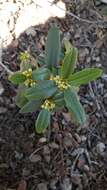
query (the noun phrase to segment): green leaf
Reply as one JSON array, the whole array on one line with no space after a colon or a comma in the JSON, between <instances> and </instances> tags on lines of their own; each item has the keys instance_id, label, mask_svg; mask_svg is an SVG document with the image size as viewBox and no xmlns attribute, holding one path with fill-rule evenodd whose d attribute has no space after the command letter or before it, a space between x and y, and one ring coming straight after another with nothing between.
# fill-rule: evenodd
<instances>
[{"instance_id":1,"label":"green leaf","mask_svg":"<svg viewBox=\"0 0 107 190\"><path fill-rule=\"evenodd\" d=\"M42 102L37 100L33 100L28 102L21 108L20 113L30 113L34 112L40 108L41 103Z\"/></svg>"},{"instance_id":2,"label":"green leaf","mask_svg":"<svg viewBox=\"0 0 107 190\"><path fill-rule=\"evenodd\" d=\"M71 51L73 47L72 46L70 42L66 39L64 39L64 44L66 52L66 53L70 53L68 52Z\"/></svg>"},{"instance_id":3,"label":"green leaf","mask_svg":"<svg viewBox=\"0 0 107 190\"><path fill-rule=\"evenodd\" d=\"M40 100L51 97L57 90L57 87L55 86L53 81L50 81L47 80L40 82L34 87L29 88L26 92L25 95L29 100Z\"/></svg>"},{"instance_id":4,"label":"green leaf","mask_svg":"<svg viewBox=\"0 0 107 190\"><path fill-rule=\"evenodd\" d=\"M26 76L25 76L21 73L19 72L17 72L15 73L10 76L9 75L9 79L12 83L17 85L24 82L26 80Z\"/></svg>"},{"instance_id":5,"label":"green leaf","mask_svg":"<svg viewBox=\"0 0 107 190\"><path fill-rule=\"evenodd\" d=\"M45 55L44 54L40 54L37 59L37 63L38 62L40 66L42 66L46 65L45 60Z\"/></svg>"},{"instance_id":6,"label":"green leaf","mask_svg":"<svg viewBox=\"0 0 107 190\"><path fill-rule=\"evenodd\" d=\"M37 134L38 132L39 134L44 132L50 123L50 119L51 115L49 111L45 109L42 109L42 110L39 114L35 124Z\"/></svg>"},{"instance_id":7,"label":"green leaf","mask_svg":"<svg viewBox=\"0 0 107 190\"><path fill-rule=\"evenodd\" d=\"M60 74L63 79L67 79L72 73L74 70L75 64L76 66L77 58L77 49L76 48L72 48L71 51L70 50L67 54L66 52L63 63L61 67L61 73Z\"/></svg>"},{"instance_id":8,"label":"green leaf","mask_svg":"<svg viewBox=\"0 0 107 190\"><path fill-rule=\"evenodd\" d=\"M56 67L58 65L60 58L60 37L59 30L57 26L53 25L50 29L48 33L46 45L45 54L45 61L47 65L47 66L51 71L52 67Z\"/></svg>"},{"instance_id":9,"label":"green leaf","mask_svg":"<svg viewBox=\"0 0 107 190\"><path fill-rule=\"evenodd\" d=\"M27 98L25 96L25 90L28 88L23 85L20 85L18 89L18 92L16 96L16 105L21 108L22 107L28 102Z\"/></svg>"},{"instance_id":10,"label":"green leaf","mask_svg":"<svg viewBox=\"0 0 107 190\"><path fill-rule=\"evenodd\" d=\"M66 105L69 111L69 112L73 113L74 116L77 122L82 125L83 124L85 123L86 119L85 113L83 108L79 101L79 99L77 95L77 94L74 89L67 89L64 93L64 97Z\"/></svg>"},{"instance_id":11,"label":"green leaf","mask_svg":"<svg viewBox=\"0 0 107 190\"><path fill-rule=\"evenodd\" d=\"M83 84L87 84L88 82L92 81L101 76L102 72L102 70L98 68L87 68L89 69L85 69L79 72L77 72L74 74L70 76L69 76L68 80L71 85L74 86L79 86Z\"/></svg>"},{"instance_id":12,"label":"green leaf","mask_svg":"<svg viewBox=\"0 0 107 190\"><path fill-rule=\"evenodd\" d=\"M49 69L45 68L39 68L35 70L32 72L32 79L36 81L45 80L49 78L50 77L50 73Z\"/></svg>"},{"instance_id":13,"label":"green leaf","mask_svg":"<svg viewBox=\"0 0 107 190\"><path fill-rule=\"evenodd\" d=\"M55 106L58 110L58 107L60 110L60 108L65 106L64 95L64 93L63 92L59 92L59 91L52 97L54 98L52 98L55 104Z\"/></svg>"}]
</instances>

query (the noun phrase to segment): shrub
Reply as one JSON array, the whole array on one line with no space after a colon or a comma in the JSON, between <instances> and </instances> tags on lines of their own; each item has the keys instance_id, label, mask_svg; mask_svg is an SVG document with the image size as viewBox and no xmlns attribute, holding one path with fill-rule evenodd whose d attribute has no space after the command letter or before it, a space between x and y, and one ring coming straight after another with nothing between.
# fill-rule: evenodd
<instances>
[{"instance_id":1,"label":"shrub","mask_svg":"<svg viewBox=\"0 0 107 190\"><path fill-rule=\"evenodd\" d=\"M30 64L26 63L29 56L21 54L20 58L22 59L20 70L9 77L10 81L14 83L15 85L19 85L17 94L16 99L16 103L20 108L20 113L25 113L34 112L37 110L41 110L35 123L35 126L37 133L43 133L50 124L51 117L51 113L63 108L66 107L76 121L81 125L86 121L86 116L83 108L79 100L77 93L80 86L89 82L96 79L96 78L101 76L102 70L98 68L88 68L78 72L74 72L75 66L77 61L78 53L77 49L70 44L66 39L64 42L65 48L61 48L59 28L54 24L50 29L48 33L46 45L45 49L45 53L41 56L41 54L38 58L38 68L36 68Z\"/></svg>"}]
</instances>

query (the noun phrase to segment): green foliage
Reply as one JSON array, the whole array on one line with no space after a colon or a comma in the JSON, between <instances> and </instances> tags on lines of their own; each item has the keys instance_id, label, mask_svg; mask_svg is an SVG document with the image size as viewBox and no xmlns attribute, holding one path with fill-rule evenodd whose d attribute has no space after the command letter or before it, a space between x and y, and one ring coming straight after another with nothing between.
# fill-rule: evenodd
<instances>
[{"instance_id":1,"label":"green foliage","mask_svg":"<svg viewBox=\"0 0 107 190\"><path fill-rule=\"evenodd\" d=\"M68 80L71 85L74 86L79 86L83 84L87 84L89 82L94 80L100 76L101 76L102 72L103 71L97 68L88 68L86 69L82 69L84 70L75 73L69 76Z\"/></svg>"},{"instance_id":2,"label":"green foliage","mask_svg":"<svg viewBox=\"0 0 107 190\"><path fill-rule=\"evenodd\" d=\"M77 53L78 53L76 48L71 48L71 50L70 51L66 51L68 52L66 53L64 58L62 67L61 68L61 77L64 79L68 78L74 70L75 64L76 66L77 58Z\"/></svg>"},{"instance_id":3,"label":"green foliage","mask_svg":"<svg viewBox=\"0 0 107 190\"><path fill-rule=\"evenodd\" d=\"M28 100L38 100L45 99L50 97L57 91L57 87L54 85L53 81L48 80L44 80L44 81L39 82L36 86L32 87L27 90L26 91L25 96L26 96Z\"/></svg>"},{"instance_id":4,"label":"green foliage","mask_svg":"<svg viewBox=\"0 0 107 190\"><path fill-rule=\"evenodd\" d=\"M32 74L32 79L36 81L46 80L49 79L50 75L50 70L46 68L38 68L38 69L33 71Z\"/></svg>"},{"instance_id":5,"label":"green foliage","mask_svg":"<svg viewBox=\"0 0 107 190\"><path fill-rule=\"evenodd\" d=\"M69 41L64 40L65 50L61 50L60 37L60 33L58 28L54 24L49 31L46 44L45 54L41 55L37 58L37 64L40 66L38 67L33 66L27 61L28 57L22 54L20 58L21 58L20 71L15 73L9 77L10 81L15 84L19 85L18 92L16 98L16 104L21 108L19 113L25 113L34 112L40 110L38 117L35 123L35 128L38 133L43 133L50 124L51 117L51 113L52 113L64 107L66 107L71 114L77 122L81 125L85 124L86 119L86 115L77 95L80 85L85 84L96 79L101 76L103 70L96 68L88 68L78 72L74 72L75 67L76 65L78 52L76 48L72 47Z\"/></svg>"},{"instance_id":6,"label":"green foliage","mask_svg":"<svg viewBox=\"0 0 107 190\"><path fill-rule=\"evenodd\" d=\"M51 116L49 111L45 109L41 109L43 110L39 113L36 123L35 121L35 127L38 134L39 132L39 134L44 132L50 123L50 116Z\"/></svg>"},{"instance_id":7,"label":"green foliage","mask_svg":"<svg viewBox=\"0 0 107 190\"><path fill-rule=\"evenodd\" d=\"M17 85L24 82L26 79L26 78L22 73L18 72L15 73L9 77L9 79L12 83Z\"/></svg>"},{"instance_id":8,"label":"green foliage","mask_svg":"<svg viewBox=\"0 0 107 190\"><path fill-rule=\"evenodd\" d=\"M21 84L20 86L19 84L18 91L16 97L16 105L20 108L22 108L28 101L28 100L25 96L25 92L27 88L26 87L25 85Z\"/></svg>"},{"instance_id":9,"label":"green foliage","mask_svg":"<svg viewBox=\"0 0 107 190\"><path fill-rule=\"evenodd\" d=\"M64 99L66 103L67 109L68 107L69 112L73 113L74 118L75 116L76 121L78 121L81 125L85 123L86 119L85 113L83 108L81 104L80 103L79 99L76 92L72 87L71 89L67 89L64 93Z\"/></svg>"},{"instance_id":10,"label":"green foliage","mask_svg":"<svg viewBox=\"0 0 107 190\"><path fill-rule=\"evenodd\" d=\"M41 104L41 100L31 100L29 101L21 108L20 113L30 113L34 112L39 109L39 108Z\"/></svg>"},{"instance_id":11,"label":"green foliage","mask_svg":"<svg viewBox=\"0 0 107 190\"><path fill-rule=\"evenodd\" d=\"M53 25L50 29L48 33L46 45L45 56L45 61L47 65L47 66L51 71L52 69L52 68L57 66L60 58L60 36L59 31L57 27L58 26Z\"/></svg>"}]
</instances>

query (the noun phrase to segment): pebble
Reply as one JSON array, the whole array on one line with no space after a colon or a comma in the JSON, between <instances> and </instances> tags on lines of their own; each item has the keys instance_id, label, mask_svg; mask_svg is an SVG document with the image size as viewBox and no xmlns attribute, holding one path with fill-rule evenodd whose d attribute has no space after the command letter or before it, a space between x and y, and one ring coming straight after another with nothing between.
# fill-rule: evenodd
<instances>
[{"instance_id":1,"label":"pebble","mask_svg":"<svg viewBox=\"0 0 107 190\"><path fill-rule=\"evenodd\" d=\"M72 147L73 143L72 145L72 137L68 136L69 137L65 136L63 141L65 146L68 147Z\"/></svg>"},{"instance_id":2,"label":"pebble","mask_svg":"<svg viewBox=\"0 0 107 190\"><path fill-rule=\"evenodd\" d=\"M99 142L96 147L97 153L99 153L101 155L104 153L105 149L106 148L104 143L100 142Z\"/></svg>"},{"instance_id":3,"label":"pebble","mask_svg":"<svg viewBox=\"0 0 107 190\"><path fill-rule=\"evenodd\" d=\"M83 168L85 172L89 172L90 170L89 166L85 164Z\"/></svg>"},{"instance_id":4,"label":"pebble","mask_svg":"<svg viewBox=\"0 0 107 190\"><path fill-rule=\"evenodd\" d=\"M7 108L3 107L0 107L0 114L5 113L7 112Z\"/></svg>"},{"instance_id":5,"label":"pebble","mask_svg":"<svg viewBox=\"0 0 107 190\"><path fill-rule=\"evenodd\" d=\"M104 99L103 100L105 105L107 105L107 92L104 96Z\"/></svg>"},{"instance_id":6,"label":"pebble","mask_svg":"<svg viewBox=\"0 0 107 190\"><path fill-rule=\"evenodd\" d=\"M58 149L59 147L59 145L54 142L53 142L49 144L50 147L54 149Z\"/></svg>"},{"instance_id":7,"label":"pebble","mask_svg":"<svg viewBox=\"0 0 107 190\"><path fill-rule=\"evenodd\" d=\"M45 183L41 183L37 185L37 190L47 190L47 184Z\"/></svg>"},{"instance_id":8,"label":"pebble","mask_svg":"<svg viewBox=\"0 0 107 190\"><path fill-rule=\"evenodd\" d=\"M3 86L0 81L0 96L3 94L4 90Z\"/></svg>"},{"instance_id":9,"label":"pebble","mask_svg":"<svg viewBox=\"0 0 107 190\"><path fill-rule=\"evenodd\" d=\"M39 143L44 143L48 140L44 137L43 137L39 139Z\"/></svg>"},{"instance_id":10,"label":"pebble","mask_svg":"<svg viewBox=\"0 0 107 190\"><path fill-rule=\"evenodd\" d=\"M81 137L81 141L84 142L87 140L87 137L83 135Z\"/></svg>"}]
</instances>

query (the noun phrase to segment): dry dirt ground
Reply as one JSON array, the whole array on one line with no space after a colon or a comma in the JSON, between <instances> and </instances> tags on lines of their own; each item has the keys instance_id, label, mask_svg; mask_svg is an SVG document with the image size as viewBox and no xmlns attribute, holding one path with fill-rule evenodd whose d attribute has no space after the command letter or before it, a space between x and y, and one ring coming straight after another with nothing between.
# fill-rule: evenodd
<instances>
[{"instance_id":1,"label":"dry dirt ground","mask_svg":"<svg viewBox=\"0 0 107 190\"><path fill-rule=\"evenodd\" d=\"M81 127L74 124L71 120L69 114L63 111L54 115L52 119L52 123L50 131L47 130L46 133L40 136L35 133L34 126L34 122L38 113L31 115L28 114L24 115L19 114L19 110L15 104L15 100L16 88L8 80L8 74L2 66L0 68L0 190L48 190L107 190L107 31L107 16L103 17L100 11L100 7L96 5L95 1L76 1L66 0L62 2L66 4L66 16L62 18L55 17L48 20L43 24L39 25L35 25L28 30L26 29L16 40L16 35L12 40L11 44L3 49L2 63L11 70L15 71L19 69L19 62L18 57L19 53L27 50L36 60L36 55L37 55L44 51L44 44L46 40L46 35L51 23L56 22L61 31L61 38L67 37L73 45L77 47L79 51L79 56L77 66L77 70L87 67L98 67L103 69L103 74L101 78L87 85L81 87L80 92L79 92L81 101L87 113L87 124Z\"/></svg>"}]
</instances>

